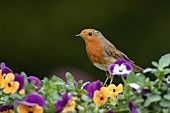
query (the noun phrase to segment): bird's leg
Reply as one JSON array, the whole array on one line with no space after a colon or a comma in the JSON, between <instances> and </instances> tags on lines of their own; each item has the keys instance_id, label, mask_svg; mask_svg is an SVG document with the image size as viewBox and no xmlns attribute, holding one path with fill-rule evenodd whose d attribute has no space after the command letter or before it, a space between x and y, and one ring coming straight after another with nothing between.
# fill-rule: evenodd
<instances>
[{"instance_id":1,"label":"bird's leg","mask_svg":"<svg viewBox=\"0 0 170 113\"><path fill-rule=\"evenodd\" d=\"M105 86L107 82L110 77L110 75L107 71L106 74L107 77L103 85L104 86Z\"/></svg>"},{"instance_id":2,"label":"bird's leg","mask_svg":"<svg viewBox=\"0 0 170 113\"><path fill-rule=\"evenodd\" d=\"M109 78L109 77L108 75L103 85L104 86L105 86Z\"/></svg>"},{"instance_id":3,"label":"bird's leg","mask_svg":"<svg viewBox=\"0 0 170 113\"><path fill-rule=\"evenodd\" d=\"M114 78L113 74L112 77L110 74L109 78L110 76L110 84L112 84Z\"/></svg>"}]
</instances>

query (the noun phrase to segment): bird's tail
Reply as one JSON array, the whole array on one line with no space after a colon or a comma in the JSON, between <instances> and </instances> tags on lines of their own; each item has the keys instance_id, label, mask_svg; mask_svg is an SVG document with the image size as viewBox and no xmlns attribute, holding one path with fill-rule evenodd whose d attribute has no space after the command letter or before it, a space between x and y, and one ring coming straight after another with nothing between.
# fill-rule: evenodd
<instances>
[{"instance_id":1,"label":"bird's tail","mask_svg":"<svg viewBox=\"0 0 170 113\"><path fill-rule=\"evenodd\" d=\"M144 69L132 63L133 64L131 64L134 72L143 72Z\"/></svg>"}]
</instances>

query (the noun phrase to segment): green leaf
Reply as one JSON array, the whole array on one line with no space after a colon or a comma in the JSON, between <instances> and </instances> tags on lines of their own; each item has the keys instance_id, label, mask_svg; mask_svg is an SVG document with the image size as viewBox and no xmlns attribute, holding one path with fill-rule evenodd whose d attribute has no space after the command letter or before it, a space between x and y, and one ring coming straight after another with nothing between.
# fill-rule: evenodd
<instances>
[{"instance_id":1,"label":"green leaf","mask_svg":"<svg viewBox=\"0 0 170 113\"><path fill-rule=\"evenodd\" d=\"M68 84L74 87L74 78L71 73L67 72L66 75L66 77Z\"/></svg>"},{"instance_id":2,"label":"green leaf","mask_svg":"<svg viewBox=\"0 0 170 113\"><path fill-rule=\"evenodd\" d=\"M159 104L160 106L165 107L170 107L170 101L164 100L162 100Z\"/></svg>"},{"instance_id":3,"label":"green leaf","mask_svg":"<svg viewBox=\"0 0 170 113\"><path fill-rule=\"evenodd\" d=\"M163 97L165 98L163 99L170 100L170 94L165 94Z\"/></svg>"},{"instance_id":4,"label":"green leaf","mask_svg":"<svg viewBox=\"0 0 170 113\"><path fill-rule=\"evenodd\" d=\"M162 69L163 68L167 67L170 63L170 54L165 54L167 55L162 56L159 61L159 65Z\"/></svg>"},{"instance_id":5,"label":"green leaf","mask_svg":"<svg viewBox=\"0 0 170 113\"><path fill-rule=\"evenodd\" d=\"M78 105L77 108L79 111L79 113L84 113L85 110L83 106Z\"/></svg>"},{"instance_id":6,"label":"green leaf","mask_svg":"<svg viewBox=\"0 0 170 113\"><path fill-rule=\"evenodd\" d=\"M142 72L145 73L152 72L153 69L151 68L147 68Z\"/></svg>"},{"instance_id":7,"label":"green leaf","mask_svg":"<svg viewBox=\"0 0 170 113\"><path fill-rule=\"evenodd\" d=\"M156 102L161 100L161 96L159 95L154 95L152 96L151 96L145 101L144 106L147 107L151 104L151 103Z\"/></svg>"},{"instance_id":8,"label":"green leaf","mask_svg":"<svg viewBox=\"0 0 170 113\"><path fill-rule=\"evenodd\" d=\"M50 79L54 84L55 85L62 85L60 86L65 85L65 82L61 79L58 77L54 75L54 77L53 75L51 79Z\"/></svg>"},{"instance_id":9,"label":"green leaf","mask_svg":"<svg viewBox=\"0 0 170 113\"><path fill-rule=\"evenodd\" d=\"M76 89L81 89L83 82L82 80L79 80L77 84Z\"/></svg>"},{"instance_id":10,"label":"green leaf","mask_svg":"<svg viewBox=\"0 0 170 113\"><path fill-rule=\"evenodd\" d=\"M86 95L82 95L81 98L82 100L88 103L90 103L92 100Z\"/></svg>"},{"instance_id":11,"label":"green leaf","mask_svg":"<svg viewBox=\"0 0 170 113\"><path fill-rule=\"evenodd\" d=\"M156 67L160 66L159 65L157 62L153 61L152 60L152 65Z\"/></svg>"},{"instance_id":12,"label":"green leaf","mask_svg":"<svg viewBox=\"0 0 170 113\"><path fill-rule=\"evenodd\" d=\"M161 112L165 113L169 113L170 111L170 109L165 108L161 110L163 111Z\"/></svg>"}]
</instances>

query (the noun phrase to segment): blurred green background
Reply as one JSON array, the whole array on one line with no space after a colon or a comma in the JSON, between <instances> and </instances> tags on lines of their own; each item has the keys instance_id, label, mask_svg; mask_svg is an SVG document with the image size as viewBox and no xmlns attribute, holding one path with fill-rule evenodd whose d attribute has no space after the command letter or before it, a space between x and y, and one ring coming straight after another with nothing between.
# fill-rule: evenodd
<instances>
[{"instance_id":1,"label":"blurred green background","mask_svg":"<svg viewBox=\"0 0 170 113\"><path fill-rule=\"evenodd\" d=\"M111 41L117 48L125 53L139 65L142 67L151 67L151 60L157 60L166 53L170 52L169 42L170 44L170 1L156 1L152 0L148 1L137 0L128 1L118 0L120 1L106 0L101 1L97 0L88 0L84 1L76 0L67 0L45 1L36 0L32 1L6 1L0 0L0 61L5 63L16 72L24 71L29 75L35 75L41 78L44 76L49 76L53 74L62 74L59 76L64 76L65 71L70 71L77 76L86 78L87 80L100 78L98 79L105 80L105 73L94 67L90 62L86 54L84 41L81 38L75 37L83 28L94 28L102 32L107 39Z\"/></svg>"}]
</instances>

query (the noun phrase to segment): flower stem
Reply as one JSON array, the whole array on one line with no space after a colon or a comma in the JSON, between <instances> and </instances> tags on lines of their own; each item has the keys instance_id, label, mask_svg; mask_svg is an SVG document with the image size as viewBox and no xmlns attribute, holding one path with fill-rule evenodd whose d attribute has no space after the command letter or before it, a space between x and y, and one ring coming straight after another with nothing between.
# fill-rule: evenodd
<instances>
[{"instance_id":1,"label":"flower stem","mask_svg":"<svg viewBox=\"0 0 170 113\"><path fill-rule=\"evenodd\" d=\"M124 83L126 83L126 81L123 76L121 77Z\"/></svg>"}]
</instances>

